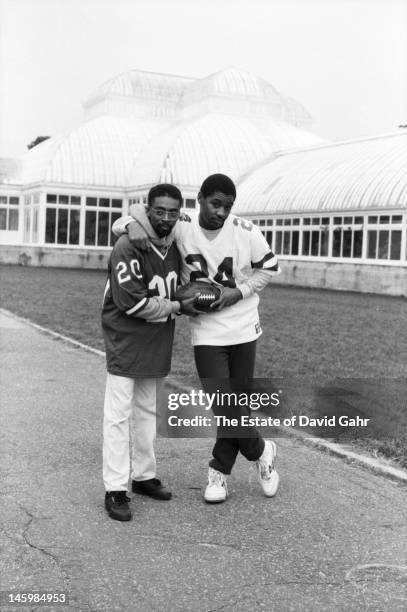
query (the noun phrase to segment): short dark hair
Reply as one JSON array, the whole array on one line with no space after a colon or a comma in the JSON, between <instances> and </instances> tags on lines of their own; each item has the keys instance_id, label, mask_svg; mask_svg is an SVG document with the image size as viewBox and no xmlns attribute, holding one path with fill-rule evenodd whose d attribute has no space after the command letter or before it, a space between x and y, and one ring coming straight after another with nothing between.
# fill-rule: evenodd
<instances>
[{"instance_id":1,"label":"short dark hair","mask_svg":"<svg viewBox=\"0 0 407 612\"><path fill-rule=\"evenodd\" d=\"M147 202L149 207L151 206L153 202L156 197L167 196L179 201L181 207L183 202L183 198L181 192L175 185L163 183L164 184L158 184L151 188L148 194Z\"/></svg>"},{"instance_id":2,"label":"short dark hair","mask_svg":"<svg viewBox=\"0 0 407 612\"><path fill-rule=\"evenodd\" d=\"M225 195L231 195L235 200L236 196L236 188L232 180L227 176L223 174L217 174L211 175L205 179L201 186L200 191L204 198L209 197L217 191L221 192Z\"/></svg>"}]
</instances>

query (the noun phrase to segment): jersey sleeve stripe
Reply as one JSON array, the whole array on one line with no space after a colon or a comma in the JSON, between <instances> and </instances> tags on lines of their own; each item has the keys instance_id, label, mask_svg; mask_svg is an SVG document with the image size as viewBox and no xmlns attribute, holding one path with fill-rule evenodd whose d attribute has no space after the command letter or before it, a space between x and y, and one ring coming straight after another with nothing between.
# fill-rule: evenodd
<instances>
[{"instance_id":1,"label":"jersey sleeve stripe","mask_svg":"<svg viewBox=\"0 0 407 612\"><path fill-rule=\"evenodd\" d=\"M107 279L104 291L103 298L103 303L104 303L106 296L110 288L110 279Z\"/></svg>"},{"instance_id":2,"label":"jersey sleeve stripe","mask_svg":"<svg viewBox=\"0 0 407 612\"><path fill-rule=\"evenodd\" d=\"M131 315L145 307L148 301L148 298L145 297L136 304L131 308L126 311L127 316L128 315Z\"/></svg>"},{"instance_id":3,"label":"jersey sleeve stripe","mask_svg":"<svg viewBox=\"0 0 407 612\"><path fill-rule=\"evenodd\" d=\"M278 269L278 260L276 256L270 251L271 252L267 253L263 259L258 262L252 263L252 268L259 269L264 269L268 270L277 271Z\"/></svg>"}]
</instances>

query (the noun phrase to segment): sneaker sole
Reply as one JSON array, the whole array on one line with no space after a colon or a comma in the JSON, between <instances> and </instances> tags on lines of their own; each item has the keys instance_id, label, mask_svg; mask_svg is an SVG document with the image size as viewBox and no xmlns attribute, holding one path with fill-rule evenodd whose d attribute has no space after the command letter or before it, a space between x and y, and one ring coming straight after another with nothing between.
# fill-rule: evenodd
<instances>
[{"instance_id":1,"label":"sneaker sole","mask_svg":"<svg viewBox=\"0 0 407 612\"><path fill-rule=\"evenodd\" d=\"M223 499L213 500L209 500L204 498L205 503L210 504L217 504L225 502L227 498Z\"/></svg>"},{"instance_id":2,"label":"sneaker sole","mask_svg":"<svg viewBox=\"0 0 407 612\"><path fill-rule=\"evenodd\" d=\"M152 499L160 501L168 501L172 499L172 494L166 497L159 497L145 492L132 489L132 491L134 494L143 495Z\"/></svg>"},{"instance_id":3,"label":"sneaker sole","mask_svg":"<svg viewBox=\"0 0 407 612\"><path fill-rule=\"evenodd\" d=\"M108 511L108 516L114 520L116 520L122 522L126 522L132 520L132 516L126 517L119 517L112 514Z\"/></svg>"}]
</instances>

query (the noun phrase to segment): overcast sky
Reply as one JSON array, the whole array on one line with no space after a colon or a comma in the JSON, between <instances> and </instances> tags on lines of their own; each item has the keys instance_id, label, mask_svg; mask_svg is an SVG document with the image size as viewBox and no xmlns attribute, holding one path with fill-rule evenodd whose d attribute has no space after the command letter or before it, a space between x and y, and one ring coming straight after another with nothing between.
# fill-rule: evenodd
<instances>
[{"instance_id":1,"label":"overcast sky","mask_svg":"<svg viewBox=\"0 0 407 612\"><path fill-rule=\"evenodd\" d=\"M80 125L82 118L81 102L99 84L122 72L138 69L201 77L231 65L250 71L269 81L280 91L304 104L314 118L313 132L334 140L373 135L395 130L399 124L407 122L407 0L77 0L0 0L0 156L16 156L26 151L26 145L38 135L57 135Z\"/></svg>"}]
</instances>

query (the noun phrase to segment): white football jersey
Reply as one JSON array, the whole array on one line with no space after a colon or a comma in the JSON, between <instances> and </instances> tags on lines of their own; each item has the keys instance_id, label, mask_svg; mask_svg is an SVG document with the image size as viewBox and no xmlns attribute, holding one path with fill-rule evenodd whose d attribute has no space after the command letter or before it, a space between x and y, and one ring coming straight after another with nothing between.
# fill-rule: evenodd
<instances>
[{"instance_id":1,"label":"white football jersey","mask_svg":"<svg viewBox=\"0 0 407 612\"><path fill-rule=\"evenodd\" d=\"M207 237L198 222L198 214L188 212L192 221L179 221L175 227L175 239L182 258L182 283L206 278L215 283L228 287L238 287L250 277L253 268L268 270L277 270L278 266L277 261L259 228L248 220L230 214L217 235L212 239ZM259 296L255 293L222 310L190 318L193 345L233 345L253 341L261 335L258 308Z\"/></svg>"}]
</instances>

